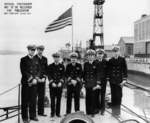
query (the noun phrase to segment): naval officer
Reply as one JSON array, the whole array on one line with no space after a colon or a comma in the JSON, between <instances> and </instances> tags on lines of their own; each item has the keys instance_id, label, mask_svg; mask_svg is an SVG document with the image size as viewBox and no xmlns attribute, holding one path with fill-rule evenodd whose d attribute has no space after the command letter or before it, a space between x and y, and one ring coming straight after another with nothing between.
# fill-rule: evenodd
<instances>
[{"instance_id":1,"label":"naval officer","mask_svg":"<svg viewBox=\"0 0 150 123\"><path fill-rule=\"evenodd\" d=\"M108 71L108 65L107 65L108 63L104 57L105 51L102 49L97 49L96 51L97 61L96 59L97 65L97 82L100 84L101 88L100 90L97 90L96 95L96 103L95 101L96 105L97 109L98 109L100 110L102 115L104 114L105 108L105 99L106 87L108 75L107 69Z\"/></svg>"},{"instance_id":2,"label":"naval officer","mask_svg":"<svg viewBox=\"0 0 150 123\"><path fill-rule=\"evenodd\" d=\"M84 83L86 91L86 113L87 115L91 115L93 117L95 113L95 91L98 89L100 89L100 85L101 84L97 83L97 68L96 64L98 63L94 62L96 53L95 52L94 50L90 49L89 49L86 54L87 56L88 61L84 63L83 78Z\"/></svg>"},{"instance_id":3,"label":"naval officer","mask_svg":"<svg viewBox=\"0 0 150 123\"><path fill-rule=\"evenodd\" d=\"M72 105L72 101L73 97L74 99L75 112L80 110L80 94L82 82L81 84L82 71L82 67L81 64L77 62L78 54L76 52L72 52L70 55L71 63L67 65L66 70L67 86L67 105L66 114L70 114L71 113Z\"/></svg>"},{"instance_id":4,"label":"naval officer","mask_svg":"<svg viewBox=\"0 0 150 123\"><path fill-rule=\"evenodd\" d=\"M44 55L43 57L43 52L45 48L43 45L39 45L38 47L37 45L37 53L35 57L38 59L40 67L40 76L38 80L37 87L37 93L38 101L37 99L38 103L37 102L38 106L38 115L42 116L46 116L44 113L44 103L45 91L45 87L47 75L47 68L48 66L47 59Z\"/></svg>"},{"instance_id":5,"label":"naval officer","mask_svg":"<svg viewBox=\"0 0 150 123\"><path fill-rule=\"evenodd\" d=\"M53 56L54 60L55 61L48 66L48 70L49 86L50 91L51 105L51 117L54 117L56 115L57 117L61 117L60 112L61 107L61 103L62 91L64 82L65 74L65 68L63 64L61 63L60 62L60 55L59 53L55 53L51 56Z\"/></svg>"},{"instance_id":6,"label":"naval officer","mask_svg":"<svg viewBox=\"0 0 150 123\"><path fill-rule=\"evenodd\" d=\"M115 47L113 48L114 56L109 60L108 64L108 68L109 78L111 90L111 102L112 114L116 116L120 115L120 108L122 100L122 88L125 83L126 83L127 79L127 66L126 61L124 57L120 56L120 51L119 47Z\"/></svg>"},{"instance_id":7,"label":"naval officer","mask_svg":"<svg viewBox=\"0 0 150 123\"><path fill-rule=\"evenodd\" d=\"M40 76L40 66L38 60L34 55L35 54L36 46L34 45L28 45L27 47L28 51L28 55L25 55L27 56L21 58L20 64L20 68L22 76L21 81L22 86L21 97L21 104L22 118L24 123L28 123L31 120L38 121L36 114L36 106L37 88L37 82Z\"/></svg>"}]
</instances>

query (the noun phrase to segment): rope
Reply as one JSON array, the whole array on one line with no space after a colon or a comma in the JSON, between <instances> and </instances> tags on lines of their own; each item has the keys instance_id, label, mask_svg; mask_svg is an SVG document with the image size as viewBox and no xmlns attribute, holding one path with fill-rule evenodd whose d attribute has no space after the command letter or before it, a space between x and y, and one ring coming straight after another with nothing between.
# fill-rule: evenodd
<instances>
[{"instance_id":1,"label":"rope","mask_svg":"<svg viewBox=\"0 0 150 123\"><path fill-rule=\"evenodd\" d=\"M126 106L122 104L121 104L123 107L129 111L134 114L139 118L143 120L147 123L148 123L150 122L146 119L145 119L141 116L136 113L132 110Z\"/></svg>"},{"instance_id":2,"label":"rope","mask_svg":"<svg viewBox=\"0 0 150 123\"><path fill-rule=\"evenodd\" d=\"M0 92L0 96L1 96L13 90L19 86L21 84L17 84L17 85L1 93Z\"/></svg>"}]
</instances>

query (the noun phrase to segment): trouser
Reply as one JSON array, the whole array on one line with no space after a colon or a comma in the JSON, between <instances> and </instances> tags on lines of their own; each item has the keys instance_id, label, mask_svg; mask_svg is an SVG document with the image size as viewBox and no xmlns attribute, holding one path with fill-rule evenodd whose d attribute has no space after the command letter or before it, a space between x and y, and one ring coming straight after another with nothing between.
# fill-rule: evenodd
<instances>
[{"instance_id":1,"label":"trouser","mask_svg":"<svg viewBox=\"0 0 150 123\"><path fill-rule=\"evenodd\" d=\"M81 89L79 84L75 85L77 86L69 85L67 87L67 107L66 112L67 114L71 113L72 105L72 98L74 98L74 100L75 112L80 110L80 91Z\"/></svg>"},{"instance_id":2,"label":"trouser","mask_svg":"<svg viewBox=\"0 0 150 123\"><path fill-rule=\"evenodd\" d=\"M100 96L100 91L102 90L98 89L95 89L97 90L94 90L95 99L94 100L95 103L94 108L94 113L98 113L100 109L100 99L101 101Z\"/></svg>"},{"instance_id":3,"label":"trouser","mask_svg":"<svg viewBox=\"0 0 150 123\"><path fill-rule=\"evenodd\" d=\"M31 119L36 117L36 105L37 89L37 85L33 85L30 87L27 85L22 85L21 96L21 103L22 119L25 120L26 120L30 118Z\"/></svg>"},{"instance_id":4,"label":"trouser","mask_svg":"<svg viewBox=\"0 0 150 123\"><path fill-rule=\"evenodd\" d=\"M111 91L111 101L112 107L111 105L112 109L112 113L115 115L120 115L120 110L122 98L122 87L118 86L120 85L110 83Z\"/></svg>"},{"instance_id":5,"label":"trouser","mask_svg":"<svg viewBox=\"0 0 150 123\"><path fill-rule=\"evenodd\" d=\"M101 91L100 95L101 97L100 104L100 108L102 112L105 110L105 98L106 90L107 80L102 80L101 83Z\"/></svg>"},{"instance_id":6,"label":"trouser","mask_svg":"<svg viewBox=\"0 0 150 123\"><path fill-rule=\"evenodd\" d=\"M56 113L57 116L60 115L61 100L62 92L62 88L54 87L49 86L50 90L51 105L51 114L53 117Z\"/></svg>"},{"instance_id":7,"label":"trouser","mask_svg":"<svg viewBox=\"0 0 150 123\"><path fill-rule=\"evenodd\" d=\"M95 100L95 94L93 90L93 88L86 88L86 102L85 100L86 106L86 114L90 115L94 114L95 103L94 98Z\"/></svg>"},{"instance_id":8,"label":"trouser","mask_svg":"<svg viewBox=\"0 0 150 123\"><path fill-rule=\"evenodd\" d=\"M38 98L38 114L42 114L40 115L44 114L44 104L45 90L45 82L43 83L38 83L38 85L36 86L38 86L37 90Z\"/></svg>"}]
</instances>

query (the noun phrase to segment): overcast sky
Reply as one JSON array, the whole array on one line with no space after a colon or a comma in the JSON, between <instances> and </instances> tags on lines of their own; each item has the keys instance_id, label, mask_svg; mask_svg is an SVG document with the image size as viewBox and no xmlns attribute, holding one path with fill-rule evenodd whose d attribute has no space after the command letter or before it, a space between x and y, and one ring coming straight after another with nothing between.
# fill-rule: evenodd
<instances>
[{"instance_id":1,"label":"overcast sky","mask_svg":"<svg viewBox=\"0 0 150 123\"><path fill-rule=\"evenodd\" d=\"M48 33L44 33L45 28L54 20L67 9L73 4L73 13L74 35L74 41L82 41L84 47L86 41L92 38L93 26L93 0L23 0L24 1L33 2L32 15L3 15L3 8L4 1L18 1L16 0L0 0L0 9L2 9L0 12L0 49L6 49L26 51L26 45L30 43L41 44L46 45L46 52L53 53L51 52L56 51L62 47L64 47L65 43L71 41L71 25L61 30L53 32ZM121 36L133 36L134 32L133 33L134 21L138 20L142 14L150 14L150 0L106 0L104 7L104 44L110 44L117 43ZM20 2L22 0L17 0Z\"/></svg>"}]
</instances>

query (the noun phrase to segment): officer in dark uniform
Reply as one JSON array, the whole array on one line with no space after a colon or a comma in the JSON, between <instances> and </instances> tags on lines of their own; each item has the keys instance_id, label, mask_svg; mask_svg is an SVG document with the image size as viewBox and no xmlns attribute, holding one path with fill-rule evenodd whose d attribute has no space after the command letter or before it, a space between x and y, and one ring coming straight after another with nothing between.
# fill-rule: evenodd
<instances>
[{"instance_id":1,"label":"officer in dark uniform","mask_svg":"<svg viewBox=\"0 0 150 123\"><path fill-rule=\"evenodd\" d=\"M47 59L44 55L43 57L44 46L42 45L38 46L37 47L37 55L35 57L39 60L40 68L40 73L41 73L39 78L38 81L38 85L37 83L38 89L37 88L38 103L38 115L42 116L46 116L44 113L44 104L45 90L45 86L47 74L47 68L48 66Z\"/></svg>"},{"instance_id":2,"label":"officer in dark uniform","mask_svg":"<svg viewBox=\"0 0 150 123\"><path fill-rule=\"evenodd\" d=\"M71 63L67 65L66 70L67 86L67 105L66 114L70 114L71 113L72 105L72 98L74 98L74 100L75 112L80 110L80 99L81 83L82 71L82 67L80 63L77 63L78 54L74 52L73 51L70 55Z\"/></svg>"},{"instance_id":3,"label":"officer in dark uniform","mask_svg":"<svg viewBox=\"0 0 150 123\"><path fill-rule=\"evenodd\" d=\"M24 123L28 123L30 119L31 120L38 121L37 117L36 116L36 102L37 86L37 81L40 75L40 67L38 61L38 60L34 55L36 48L36 46L34 45L28 45L27 48L28 48L28 52L29 54L22 58L21 57L20 66L22 77L21 82L22 86L21 99L21 104L22 118Z\"/></svg>"},{"instance_id":4,"label":"officer in dark uniform","mask_svg":"<svg viewBox=\"0 0 150 123\"><path fill-rule=\"evenodd\" d=\"M61 99L63 84L64 84L65 70L64 66L61 62L60 64L60 55L59 53L55 53L52 55L54 59L54 63L53 63L48 66L48 70L49 84L50 93L51 103L51 117L54 117L56 115L58 117L60 117L60 109Z\"/></svg>"},{"instance_id":5,"label":"officer in dark uniform","mask_svg":"<svg viewBox=\"0 0 150 123\"><path fill-rule=\"evenodd\" d=\"M96 62L94 62L96 53L95 52L94 50L90 49L89 49L86 54L88 59L88 60L89 61L84 63L83 78L85 84L86 94L86 113L87 115L91 115L93 117L95 113L95 91L98 89L100 89L100 86L98 82L97 84L97 69Z\"/></svg>"},{"instance_id":6,"label":"officer in dark uniform","mask_svg":"<svg viewBox=\"0 0 150 123\"><path fill-rule=\"evenodd\" d=\"M125 83L126 83L127 77L127 67L125 58L121 57L120 54L119 47L114 47L113 49L114 53L114 57L111 58L108 63L109 67L108 65L109 78L111 90L111 100L112 114L116 116L120 115L120 109L122 97L122 88Z\"/></svg>"},{"instance_id":7,"label":"officer in dark uniform","mask_svg":"<svg viewBox=\"0 0 150 123\"><path fill-rule=\"evenodd\" d=\"M105 110L105 95L106 91L107 77L108 77L107 74L108 76L107 71L108 67L107 66L107 62L104 58L104 55L105 53L103 49L97 49L96 51L97 57L97 61L96 59L97 65L97 83L99 83L101 87L101 89L99 90L97 90L96 95L96 102L95 100L96 105L96 109L100 109L101 110L101 114L103 115ZM100 101L99 99L100 96Z\"/></svg>"}]
</instances>

